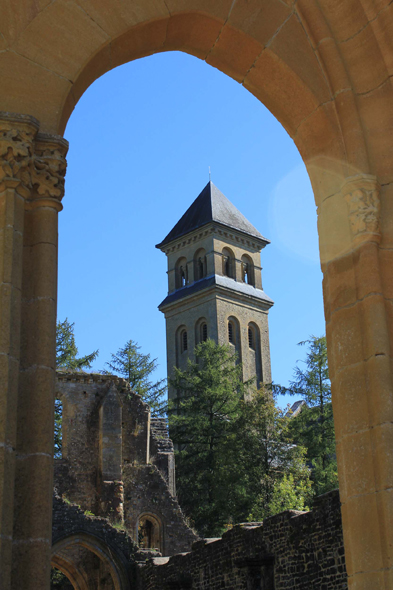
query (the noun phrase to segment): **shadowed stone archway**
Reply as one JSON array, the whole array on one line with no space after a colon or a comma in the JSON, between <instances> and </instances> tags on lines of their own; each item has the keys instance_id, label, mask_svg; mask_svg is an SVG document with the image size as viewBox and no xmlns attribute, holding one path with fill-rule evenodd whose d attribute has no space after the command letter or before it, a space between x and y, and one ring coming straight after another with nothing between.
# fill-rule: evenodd
<instances>
[{"instance_id":1,"label":"shadowed stone archway","mask_svg":"<svg viewBox=\"0 0 393 590\"><path fill-rule=\"evenodd\" d=\"M393 535L390 523L393 510L391 456L393 451L391 349L393 334L393 253L392 144L393 108L391 81L393 65L393 5L387 0L327 0L322 3L312 0L153 0L114 0L109 4L103 0L25 0L19 3L1 0L0 47L0 196L1 310L0 370L1 378L0 431L1 476L0 483L0 566L4 590L49 587L52 465L52 450L57 264L57 216L62 204L67 144L60 136L79 97L95 79L117 65L161 51L180 50L195 55L234 78L271 110L293 139L309 171L317 207L330 371L332 384L347 569L351 589L393 587Z\"/></svg>"},{"instance_id":2,"label":"shadowed stone archway","mask_svg":"<svg viewBox=\"0 0 393 590\"><path fill-rule=\"evenodd\" d=\"M64 573L77 590L133 590L136 586L136 574L137 562L141 559L137 547L129 535L125 530L114 527L107 519L88 515L75 504L71 504L54 493L53 498L53 517L52 534L51 565Z\"/></svg>"}]
</instances>

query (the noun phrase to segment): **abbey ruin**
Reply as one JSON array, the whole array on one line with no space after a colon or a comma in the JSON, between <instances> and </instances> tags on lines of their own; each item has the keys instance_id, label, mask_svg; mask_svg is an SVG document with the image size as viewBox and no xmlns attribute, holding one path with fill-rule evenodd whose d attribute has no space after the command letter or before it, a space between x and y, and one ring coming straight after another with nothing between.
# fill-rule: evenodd
<instances>
[{"instance_id":1,"label":"abbey ruin","mask_svg":"<svg viewBox=\"0 0 393 590\"><path fill-rule=\"evenodd\" d=\"M317 207L321 267L324 277L324 300L335 425L346 570L350 590L387 590L393 588L392 468L392 344L393 170L392 129L393 7L389 0L214 0L111 1L95 0L26 0L19 2L1 0L0 45L0 258L1 262L0 353L0 569L3 590L49 590L52 543L53 444L53 402L56 385L55 364L55 338L57 281L58 215L62 208L68 144L62 133L76 104L90 84L116 66L157 52L177 50L192 54L237 80L272 112L296 144L310 175ZM101 555L109 555L110 538L94 545L87 524L78 539ZM176 580L171 587L187 587L189 579ZM116 588L126 588L124 577L116 576ZM172 561L162 566L168 573Z\"/></svg>"}]
</instances>

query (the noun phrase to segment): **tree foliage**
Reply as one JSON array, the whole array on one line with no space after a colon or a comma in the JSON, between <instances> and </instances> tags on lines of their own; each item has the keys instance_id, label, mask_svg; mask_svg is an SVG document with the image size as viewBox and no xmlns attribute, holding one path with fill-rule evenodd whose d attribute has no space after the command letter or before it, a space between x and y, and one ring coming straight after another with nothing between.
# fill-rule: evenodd
<instances>
[{"instance_id":1,"label":"tree foliage","mask_svg":"<svg viewBox=\"0 0 393 590\"><path fill-rule=\"evenodd\" d=\"M293 485L292 497L286 499L292 508L303 509L309 495L309 471L305 466L303 458L304 450L292 444L288 436L287 422L276 408L271 391L261 390L250 395L252 382L242 383L242 365L237 363L230 347L216 344L210 340L195 346L195 362L189 361L186 370L175 369L174 376L170 383L177 393L177 397L169 403L169 415L170 434L176 446L177 486L181 505L200 534L206 536L220 535L228 523L243 521L248 517L260 519L272 513L271 501L275 498L277 506L280 490L274 486L287 474L293 474L287 486Z\"/></svg>"},{"instance_id":2,"label":"tree foliage","mask_svg":"<svg viewBox=\"0 0 393 590\"><path fill-rule=\"evenodd\" d=\"M106 373L114 373L126 379L129 383L132 389L141 396L144 401L149 404L153 416L159 416L164 413L166 406L165 394L167 389L165 378L156 382L151 382L151 376L158 366L157 359L151 359L151 354L144 354L140 352L140 346L134 341L130 339L126 343L124 347L119 349L116 354L112 354L110 362L105 363L109 369L104 371Z\"/></svg>"},{"instance_id":3,"label":"tree foliage","mask_svg":"<svg viewBox=\"0 0 393 590\"><path fill-rule=\"evenodd\" d=\"M70 323L67 318L62 322L57 321L56 330L56 367L58 370L79 371L85 368L90 368L95 359L97 358L99 351L97 350L89 354L82 357L78 357L78 349L75 342L74 329L74 323Z\"/></svg>"},{"instance_id":4,"label":"tree foliage","mask_svg":"<svg viewBox=\"0 0 393 590\"><path fill-rule=\"evenodd\" d=\"M306 448L308 460L312 467L312 476L315 492L321 494L338 487L337 464L335 446L335 438L331 394L331 387L328 368L326 338L325 336L317 337L313 336L299 345L308 347L304 368L297 366L294 371L294 378L290 383L289 388L280 388L282 393L300 396L306 402L298 416L291 419L290 427L293 438Z\"/></svg>"},{"instance_id":5,"label":"tree foliage","mask_svg":"<svg viewBox=\"0 0 393 590\"><path fill-rule=\"evenodd\" d=\"M310 478L310 471L305 462L305 450L301 445L293 443L289 426L289 422L284 411L277 407L273 393L270 389L262 388L250 399L244 401L242 414L238 426L238 442L241 447L240 451L243 457L243 476L247 484L247 489L249 520L262 520L267 517L287 509L300 510L306 510L312 495L312 488Z\"/></svg>"}]
</instances>

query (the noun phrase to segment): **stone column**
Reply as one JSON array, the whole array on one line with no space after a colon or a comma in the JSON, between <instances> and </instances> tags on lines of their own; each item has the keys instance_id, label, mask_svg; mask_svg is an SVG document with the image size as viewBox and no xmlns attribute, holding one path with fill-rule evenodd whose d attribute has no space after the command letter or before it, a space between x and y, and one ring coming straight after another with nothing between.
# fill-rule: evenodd
<instances>
[{"instance_id":1,"label":"stone column","mask_svg":"<svg viewBox=\"0 0 393 590\"><path fill-rule=\"evenodd\" d=\"M335 257L327 256L323 264L326 321L337 452L348 582L350 590L381 589L393 588L392 566L393 556L393 468L393 388L388 327L389 322L383 292L379 248L381 237L379 220L380 212L380 187L375 177L368 175L358 175L345 180L340 194L333 197L330 205L322 204L322 218L325 205L331 212L326 225L320 224L322 242L327 241L326 230L333 236L330 255L335 249ZM340 221L333 222L335 214L340 216ZM345 227L345 208L348 220Z\"/></svg>"},{"instance_id":2,"label":"stone column","mask_svg":"<svg viewBox=\"0 0 393 590\"><path fill-rule=\"evenodd\" d=\"M55 349L57 281L58 213L62 208L61 201L64 191L65 157L68 147L67 142L61 137L38 134L35 142L34 155L30 165L32 196L26 201L24 226L22 294L21 349L17 418L17 426L12 567L12 590L49 589L50 570L53 469L53 426L55 379Z\"/></svg>"},{"instance_id":3,"label":"stone column","mask_svg":"<svg viewBox=\"0 0 393 590\"><path fill-rule=\"evenodd\" d=\"M11 581L11 552L12 544L14 477L16 436L18 377L19 373L20 347L21 295L24 212L25 199L30 196L30 182L29 167L33 152L33 141L38 129L38 122L32 117L0 112L0 286L1 292L0 315L0 566L1 586L2 590L9 590Z\"/></svg>"}]
</instances>

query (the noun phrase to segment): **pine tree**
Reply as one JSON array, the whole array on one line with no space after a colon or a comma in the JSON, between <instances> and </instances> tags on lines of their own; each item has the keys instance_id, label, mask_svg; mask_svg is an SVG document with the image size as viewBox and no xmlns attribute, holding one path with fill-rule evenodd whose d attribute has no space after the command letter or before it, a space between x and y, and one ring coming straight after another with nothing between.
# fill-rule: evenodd
<instances>
[{"instance_id":1,"label":"pine tree","mask_svg":"<svg viewBox=\"0 0 393 590\"><path fill-rule=\"evenodd\" d=\"M178 396L169 403L169 415L170 434L176 446L177 486L180 502L185 512L200 534L204 536L216 536L222 533L226 525L252 518L260 519L272 514L271 502L278 506L280 495L285 498L285 507L304 509L310 496L309 469L305 466L303 449L293 444L288 435L288 422L275 405L272 392L266 389L255 391L252 381L243 384L241 364L237 363L231 349L208 340L197 345L195 349L195 362L189 361L186 370L175 369L171 384ZM286 474L288 478L285 490L277 487Z\"/></svg>"},{"instance_id":2,"label":"pine tree","mask_svg":"<svg viewBox=\"0 0 393 590\"><path fill-rule=\"evenodd\" d=\"M166 392L166 380L164 379L154 382L150 381L151 374L155 371L158 366L157 359L151 359L151 354L143 354L139 352L141 347L133 340L129 340L124 347L119 349L116 354L111 354L111 361L106 363L110 370L103 371L108 374L112 373L116 374L126 379L129 383L132 389L141 396L144 401L149 404L153 416L161 416L165 412L166 404L165 396Z\"/></svg>"},{"instance_id":3,"label":"pine tree","mask_svg":"<svg viewBox=\"0 0 393 590\"><path fill-rule=\"evenodd\" d=\"M193 524L201 535L208 536L219 534L230 517L229 496L234 496L230 486L235 486L237 482L230 482L230 473L227 468L226 454L231 448L230 442L233 436L234 426L239 414L240 406L247 386L242 382L242 366L235 363L235 358L229 346L217 345L211 340L198 344L195 348L195 362L189 361L187 367L184 371L174 367L174 377L169 381L178 396L169 402L169 425L171 437L176 446L177 486L180 503Z\"/></svg>"},{"instance_id":4,"label":"pine tree","mask_svg":"<svg viewBox=\"0 0 393 590\"><path fill-rule=\"evenodd\" d=\"M319 494L324 493L338 486L337 465L335 447L335 438L331 394L331 387L328 368L326 338L325 336L319 337L312 336L308 340L298 343L302 346L309 346L305 362L306 368L296 367L294 373L294 378L290 383L289 388L280 388L280 392L299 396L306 402L298 416L291 419L290 427L293 438L307 449L307 459L312 467L312 479L314 483L315 492Z\"/></svg>"},{"instance_id":5,"label":"pine tree","mask_svg":"<svg viewBox=\"0 0 393 590\"><path fill-rule=\"evenodd\" d=\"M63 322L57 322L56 331L56 367L58 370L79 371L85 368L90 368L95 359L97 358L99 351L97 350L85 356L78 358L78 349L76 346L74 332L74 323L70 324L67 317Z\"/></svg>"}]
</instances>

